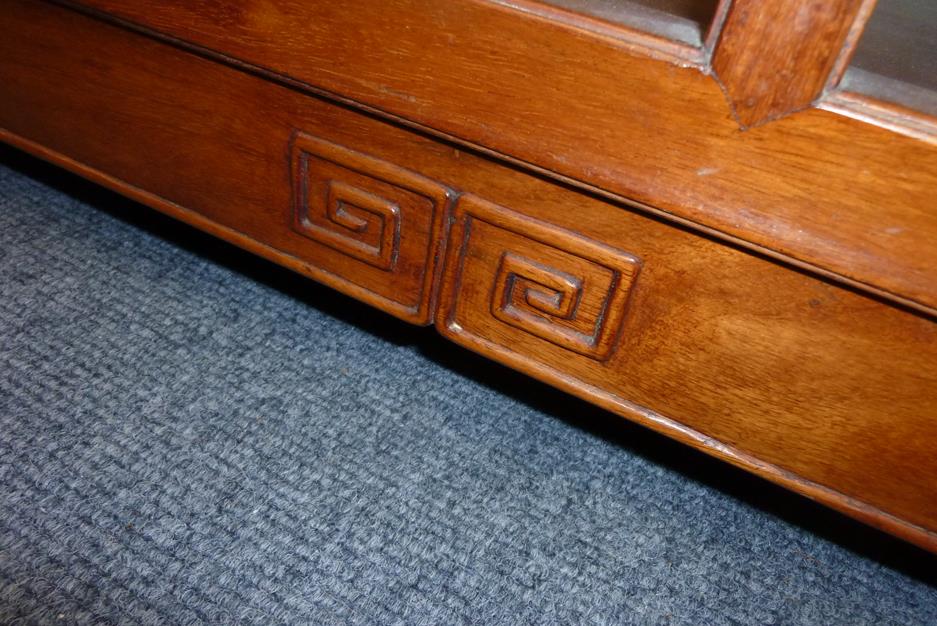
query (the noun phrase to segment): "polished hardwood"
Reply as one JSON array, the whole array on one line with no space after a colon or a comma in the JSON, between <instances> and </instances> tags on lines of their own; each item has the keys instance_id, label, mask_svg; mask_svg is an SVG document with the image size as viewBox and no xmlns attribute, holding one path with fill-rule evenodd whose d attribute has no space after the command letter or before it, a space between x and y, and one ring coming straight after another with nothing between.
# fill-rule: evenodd
<instances>
[{"instance_id":1,"label":"polished hardwood","mask_svg":"<svg viewBox=\"0 0 937 626\"><path fill-rule=\"evenodd\" d=\"M731 101L734 113L744 126L754 126L809 107L820 95L837 61L844 52L844 47L857 19L873 3L868 0L787 0L783 2L766 2L762 0L734 0L729 10L713 60L713 66Z\"/></svg>"},{"instance_id":2,"label":"polished hardwood","mask_svg":"<svg viewBox=\"0 0 937 626\"><path fill-rule=\"evenodd\" d=\"M310 263L310 273L321 281L412 323L427 324L431 319L439 253L443 240L442 227L453 192L441 184L388 162L343 147L296 129L290 137L290 175L292 179L292 214L290 225L293 231L311 240L314 244L299 245L298 256ZM269 234L261 234L260 239L269 240ZM267 227L281 226L273 221Z\"/></svg>"},{"instance_id":3,"label":"polished hardwood","mask_svg":"<svg viewBox=\"0 0 937 626\"><path fill-rule=\"evenodd\" d=\"M434 322L441 334L471 349L937 552L937 322L907 291L884 294L882 289L755 245L599 188L607 161L569 150L567 159L586 174L589 185L480 145L471 146L368 106L271 73L55 3L10 0L0 12L0 138L414 323ZM807 153L773 156L797 160L804 172L761 190L780 214L792 189L823 204L848 183L840 171L851 170L850 182L868 192L881 182L872 172L890 173L893 204L865 214L866 229L891 229L892 209L904 211L910 228L931 224L919 182L937 176L932 160L918 161L919 173L897 167L912 146L928 155L927 143L827 111L803 112L820 125L813 136L794 115L742 132L723 108L724 123L768 155L778 149L767 130L785 128L800 139L784 144L790 150L813 146ZM740 163L704 159L709 144L689 135L678 147L658 141L656 168L712 163L712 167L741 168ZM229 4L228 24L253 28L240 37L248 46L276 15L247 2ZM858 218L848 213L815 216L845 225L840 240L813 239L826 252L845 242L861 251L868 241L849 231ZM649 81L654 67L681 82L700 71L626 53ZM886 154L863 174L864 141L874 136ZM410 118L442 115L430 101L415 100L407 108ZM482 128L474 115L481 93L450 121ZM519 103L500 93L504 109L486 118L498 129ZM554 129L541 118L544 140L537 159L548 158ZM695 184L679 193L702 194L700 184L719 173L694 172ZM654 171L647 162L622 171L623 179ZM802 215L801 238L817 237L813 222ZM183 1L154 7L153 15L179 7L202 10ZM444 18L458 0L429 7ZM301 23L313 40L326 24ZM672 102L657 115L681 119ZM317 59L308 59L306 67L330 76ZM367 81L367 70L337 79ZM409 63L438 61L411 53ZM577 31L583 41L593 41L594 31ZM750 180L734 181L741 194ZM497 15L519 17L503 6ZM934 281L933 266L921 275Z\"/></svg>"},{"instance_id":4,"label":"polished hardwood","mask_svg":"<svg viewBox=\"0 0 937 626\"><path fill-rule=\"evenodd\" d=\"M340 4L294 0L244 0L222 3L193 0L82 0L79 6L242 67L365 106L437 134L486 149L566 180L707 230L713 234L929 312L937 312L937 212L930 210L937 181L937 132L923 120L910 129L898 122L886 128L863 121L887 113L874 108L855 113L840 102L831 113L823 99L812 107L743 132L717 80L705 62L706 52L648 37L627 28L613 28L545 13L543 4L527 0L506 3L487 0L348 0ZM919 141L923 133L935 141Z\"/></svg>"}]
</instances>

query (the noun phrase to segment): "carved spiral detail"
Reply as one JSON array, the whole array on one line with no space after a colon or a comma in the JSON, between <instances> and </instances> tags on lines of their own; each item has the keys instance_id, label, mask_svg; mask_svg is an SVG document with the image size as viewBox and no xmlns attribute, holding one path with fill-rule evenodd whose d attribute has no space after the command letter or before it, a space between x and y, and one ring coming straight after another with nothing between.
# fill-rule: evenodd
<instances>
[{"instance_id":1,"label":"carved spiral detail","mask_svg":"<svg viewBox=\"0 0 937 626\"><path fill-rule=\"evenodd\" d=\"M430 322L436 301L437 265L444 242L447 212L456 193L440 183L390 161L333 142L294 128L288 143L289 161L290 202L282 206L282 226L290 229L272 242L277 248L303 262L299 270L317 280L413 323L424 324Z\"/></svg>"},{"instance_id":2,"label":"carved spiral detail","mask_svg":"<svg viewBox=\"0 0 937 626\"><path fill-rule=\"evenodd\" d=\"M583 311L581 306L585 290L585 278L575 276L509 251L502 254L492 293L491 311L497 319L555 344L592 358L603 359L610 350L613 330L606 325L606 312L616 289L616 282L612 283L606 293L598 294L601 304L596 312Z\"/></svg>"},{"instance_id":3,"label":"carved spiral detail","mask_svg":"<svg viewBox=\"0 0 937 626\"><path fill-rule=\"evenodd\" d=\"M296 229L304 235L345 254L386 271L393 271L399 252L400 222L400 208L397 203L339 180L328 180L324 198L311 198L308 190L305 186L299 195L301 200L296 213Z\"/></svg>"}]
</instances>

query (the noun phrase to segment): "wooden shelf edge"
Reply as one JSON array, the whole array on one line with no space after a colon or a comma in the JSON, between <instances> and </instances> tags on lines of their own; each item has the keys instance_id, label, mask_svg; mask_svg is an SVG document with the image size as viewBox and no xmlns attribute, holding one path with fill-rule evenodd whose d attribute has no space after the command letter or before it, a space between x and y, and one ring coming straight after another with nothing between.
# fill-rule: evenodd
<instances>
[{"instance_id":1,"label":"wooden shelf edge","mask_svg":"<svg viewBox=\"0 0 937 626\"><path fill-rule=\"evenodd\" d=\"M631 52L651 58L666 61L684 67L694 67L704 72L709 70L708 55L705 45L699 47L636 29L625 24L618 24L533 0L486 0L492 4L502 7L506 10L522 13L549 23L561 23L575 30L610 41L627 49Z\"/></svg>"},{"instance_id":2,"label":"wooden shelf edge","mask_svg":"<svg viewBox=\"0 0 937 626\"><path fill-rule=\"evenodd\" d=\"M926 114L895 103L888 102L863 94L841 90L837 90L827 94L816 103L817 108L841 115L883 128L928 143L937 147L937 117Z\"/></svg>"}]
</instances>

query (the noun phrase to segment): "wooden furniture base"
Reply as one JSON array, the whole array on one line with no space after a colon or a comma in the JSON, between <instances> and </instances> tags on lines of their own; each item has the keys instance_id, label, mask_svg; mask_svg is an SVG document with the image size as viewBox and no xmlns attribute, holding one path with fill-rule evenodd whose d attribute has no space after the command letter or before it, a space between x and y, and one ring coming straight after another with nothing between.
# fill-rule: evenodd
<instances>
[{"instance_id":1,"label":"wooden furniture base","mask_svg":"<svg viewBox=\"0 0 937 626\"><path fill-rule=\"evenodd\" d=\"M359 85L332 95L305 83L286 63L279 76L233 59L243 51L219 47L219 54L187 45L198 20L194 2L187 21L166 7L148 9L152 24L129 26L131 3L91 1L114 15L28 0L10 0L0 9L0 138L412 323L433 325L458 343L931 550L937 550L937 331L928 296L930 285L890 266L876 283L864 262L840 273L839 252L856 226L855 213L841 216L842 232L829 240L806 214L782 215L793 191L780 190L778 220L743 213L759 225L753 236L647 206L652 197L625 198L605 182L614 172L607 157L590 159L598 138L586 138L576 167L547 168L526 162L525 149L499 152L509 142L463 140L448 132L461 123L454 108L441 113L453 117L441 132L375 110L364 91L396 87L369 85L371 66L343 79ZM681 184L674 173L655 173L655 159L665 168L691 167L697 180L708 174L694 164L681 165L660 155L630 154L642 162L620 176L659 176L666 184ZM915 212L906 207L919 192L906 177L889 186L892 194L904 194L904 205L891 198L891 228L911 228ZM252 36L264 33L259 1L241 13L231 9L228 30L242 29L241 40L263 50ZM698 187L666 191L657 206L698 193L698 207L719 197L697 191ZM431 96L408 105L416 118L445 109ZM561 161L556 127L544 131L543 153ZM813 170L789 185L815 184L819 204L830 195ZM799 219L805 226L776 250L763 247L774 227L780 242ZM787 244L810 238L817 249L808 263ZM337 76L324 63L309 71L329 82ZM776 128L738 141L771 143ZM270 59L292 46L289 33L269 53ZM862 193L873 198L879 182L863 183ZM722 146L725 167L742 171ZM779 169L790 167L790 155L778 157ZM805 198L815 193L808 185L795 193ZM660 144L660 152L692 149ZM505 118L492 110L490 119L500 126ZM934 215L919 217L926 231ZM845 184L828 172L829 185Z\"/></svg>"}]
</instances>

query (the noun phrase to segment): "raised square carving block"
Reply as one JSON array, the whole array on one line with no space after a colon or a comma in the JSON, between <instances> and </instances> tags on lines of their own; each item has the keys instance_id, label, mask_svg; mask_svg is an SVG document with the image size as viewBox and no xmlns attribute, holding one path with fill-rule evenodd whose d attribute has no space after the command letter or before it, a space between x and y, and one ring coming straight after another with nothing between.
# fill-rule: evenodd
<instances>
[{"instance_id":1,"label":"raised square carving block","mask_svg":"<svg viewBox=\"0 0 937 626\"><path fill-rule=\"evenodd\" d=\"M323 214L310 213L308 199L297 206L295 213L295 230L338 251L387 271L393 270L399 252L400 206L396 203L339 180L328 181Z\"/></svg>"},{"instance_id":2,"label":"raised square carving block","mask_svg":"<svg viewBox=\"0 0 937 626\"><path fill-rule=\"evenodd\" d=\"M640 267L640 260L628 254L473 196L462 197L455 208L443 295L437 322L442 332L479 347L497 346L521 353L522 358L545 358L537 350L539 341L564 349L573 357L580 355L596 361L604 361L613 353L623 324L629 297Z\"/></svg>"},{"instance_id":3,"label":"raised square carving block","mask_svg":"<svg viewBox=\"0 0 937 626\"><path fill-rule=\"evenodd\" d=\"M290 218L291 229L309 240L308 256L315 260L316 269L323 282L413 323L429 324L433 308L437 257L444 242L444 219L452 193L444 186L417 173L394 164L298 131L293 134L290 148L293 197Z\"/></svg>"}]
</instances>

